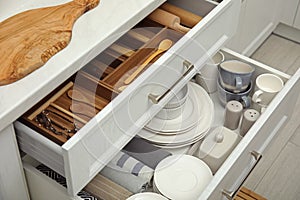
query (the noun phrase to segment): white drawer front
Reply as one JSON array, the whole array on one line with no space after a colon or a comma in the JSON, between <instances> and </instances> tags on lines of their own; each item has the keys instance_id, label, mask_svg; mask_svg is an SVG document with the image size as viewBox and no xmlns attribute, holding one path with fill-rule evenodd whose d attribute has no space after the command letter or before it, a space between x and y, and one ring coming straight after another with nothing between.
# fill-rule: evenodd
<instances>
[{"instance_id":1,"label":"white drawer front","mask_svg":"<svg viewBox=\"0 0 300 200\"><path fill-rule=\"evenodd\" d=\"M277 132L285 125L292 113L293 105L295 104L299 95L298 92L300 88L300 70L298 70L295 75L290 78L286 83L284 87L271 103L255 124L251 128L215 175L213 180L206 189L199 199L210 199L214 200L221 199L229 199L223 194L225 190L229 194L233 194L237 191L239 187L247 177L257 162L260 162L255 157L256 152L263 157L264 152L271 140L275 137ZM257 71L272 70L272 74L278 72L278 76L283 74L264 65L247 58L243 59L244 57L235 53L232 57L241 60L243 60L257 66ZM234 53L230 51L229 51L227 52Z\"/></svg>"},{"instance_id":2,"label":"white drawer front","mask_svg":"<svg viewBox=\"0 0 300 200\"><path fill-rule=\"evenodd\" d=\"M239 0L225 0L217 6L153 65L136 79L132 84L108 105L95 117L61 147L55 144L48 145L49 141L45 138L36 140L33 144L36 146L41 145L41 148L30 148L26 147L30 141L25 139L24 134L34 135L39 133L30 132L29 134L27 129L22 129L22 126L16 125L21 130L18 137L22 139L21 143L21 147L26 152L45 164L63 174L67 178L68 192L70 195L74 195L84 187L110 160L161 108L165 104L172 98L173 94L180 90L193 76L197 71L208 59L212 55L234 34L237 24L240 2ZM176 83L171 92L162 99L159 104L155 105L148 99L148 94L162 95ZM186 70L182 63L187 60L195 65L195 68L190 71L182 80L178 81ZM187 5L198 7L209 4L215 6L203 0L189 0ZM59 159L63 158L63 170L60 164L51 164L50 160L56 157ZM56 151L56 149L61 148L60 153L52 156L45 156L47 151ZM179 1L174 1L177 5L186 4ZM45 151L39 154L36 150ZM35 140L35 136L30 139Z\"/></svg>"}]
</instances>

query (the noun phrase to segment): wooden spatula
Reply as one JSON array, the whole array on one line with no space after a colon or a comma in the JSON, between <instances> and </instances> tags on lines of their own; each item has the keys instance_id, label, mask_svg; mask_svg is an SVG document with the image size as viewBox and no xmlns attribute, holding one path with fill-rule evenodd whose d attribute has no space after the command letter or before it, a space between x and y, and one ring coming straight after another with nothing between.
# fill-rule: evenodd
<instances>
[{"instance_id":1,"label":"wooden spatula","mask_svg":"<svg viewBox=\"0 0 300 200\"><path fill-rule=\"evenodd\" d=\"M126 85L132 82L137 75L152 61L155 57L162 53L166 51L172 46L173 42L171 40L167 39L163 40L162 40L159 45L157 50L152 54L133 72L124 82Z\"/></svg>"},{"instance_id":2,"label":"wooden spatula","mask_svg":"<svg viewBox=\"0 0 300 200\"><path fill-rule=\"evenodd\" d=\"M70 41L71 37L73 24L82 14L98 5L99 0L74 0L74 1L61 5L30 10L17 14L0 23L0 61L1 65L0 70L0 85L3 85L11 83L20 79L43 65L55 54L66 47Z\"/></svg>"}]
</instances>

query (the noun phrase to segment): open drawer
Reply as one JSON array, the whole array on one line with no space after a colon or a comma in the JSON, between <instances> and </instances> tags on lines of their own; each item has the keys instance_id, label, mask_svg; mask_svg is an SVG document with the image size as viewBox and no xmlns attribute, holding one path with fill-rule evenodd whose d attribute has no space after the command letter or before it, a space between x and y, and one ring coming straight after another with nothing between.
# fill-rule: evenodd
<instances>
[{"instance_id":1,"label":"open drawer","mask_svg":"<svg viewBox=\"0 0 300 200\"><path fill-rule=\"evenodd\" d=\"M259 118L246 134L229 156L216 173L211 181L204 190L198 199L210 199L214 200L221 199L233 199L234 195L238 191L239 187L247 177L263 155L265 150L270 142L289 119L292 113L293 107L289 105L294 105L299 95L298 92L300 88L300 69L292 76L288 75L263 64L227 49L220 50L224 53L226 60L235 59L248 63L255 67L254 80L259 74L266 73L272 73L277 75L282 78L285 83L284 88L279 92ZM221 104L215 92L211 97L215 105L215 114L216 114L213 126L220 125L223 121L224 108ZM53 184L52 180L43 176L43 175L31 166L35 166L32 164L25 166L25 171L32 173L34 172L34 176L39 177L40 181L48 180L52 186L53 189L58 188L58 183ZM18 137L20 141L27 137L32 135L33 132L23 125L17 122L16 126L19 129L25 130L19 133ZM66 196L66 191L60 191L66 200L70 197ZM32 137L34 143L38 142L36 138ZM45 191L47 196L51 191ZM28 141L25 145L29 145ZM38 158L36 154L35 158Z\"/></svg>"},{"instance_id":2,"label":"open drawer","mask_svg":"<svg viewBox=\"0 0 300 200\"><path fill-rule=\"evenodd\" d=\"M234 196L238 191L240 187L260 160L269 144L279 131L287 123L293 112L293 108L299 96L300 82L300 69L292 76L290 76L272 68L256 61L227 49L222 50L227 60L234 59L251 64L256 68L254 76L254 80L259 74L266 73L271 73L275 74L283 79L285 83L284 87L275 97L239 143L216 173L211 181L202 194L199 199L209 199L213 200L218 199L233 199ZM221 119L224 115L222 109L218 110L219 114L216 119L216 123L220 123ZM217 97L214 102L220 104ZM214 100L214 95L211 96Z\"/></svg>"},{"instance_id":3,"label":"open drawer","mask_svg":"<svg viewBox=\"0 0 300 200\"><path fill-rule=\"evenodd\" d=\"M60 174L66 177L68 187L67 190L70 195L74 195L84 187L110 160L117 152L127 144L130 140L174 95L178 91L186 84L212 55L217 52L234 33L237 25L240 4L240 0L224 0L221 4L216 4L209 1L199 0L189 0L184 2L177 0L167 1L203 17L203 19L198 23L186 34L180 39L163 55L126 88L122 93L109 85L105 84L100 87L110 90L111 97L115 97L112 101L105 106L101 111L90 120L75 134L63 144L50 140L27 126L19 122L15 123L20 149L56 171ZM82 66L99 54L99 44L110 44L118 39L124 34L124 30L115 30L120 32L110 33L111 37L97 42L97 47L91 46L83 51L88 54L78 56L78 60L74 60L74 66L76 71L71 66L61 74L57 74L57 81L62 82L60 77L64 76L63 81L67 80L71 74L67 77L65 72L77 72L79 62ZM89 87L89 91L97 93L98 84L95 85L95 81L87 75L83 84L77 83L82 86ZM148 97L149 94L164 96L158 104L153 104ZM141 20L143 13L141 9L132 20ZM192 64L187 72L183 64L186 61ZM114 84L119 82L115 77L111 77L109 84ZM85 43L85 40L90 38L83 37L79 42L76 38L74 43ZM75 84L82 79L75 76ZM154 2L148 10L155 7ZM143 18L149 13L146 11ZM59 65L64 65L64 63L56 63ZM94 30L96 34L102 34ZM34 93L37 95L43 93ZM95 13L91 12L91 16ZM66 56L69 58L71 54Z\"/></svg>"}]
</instances>

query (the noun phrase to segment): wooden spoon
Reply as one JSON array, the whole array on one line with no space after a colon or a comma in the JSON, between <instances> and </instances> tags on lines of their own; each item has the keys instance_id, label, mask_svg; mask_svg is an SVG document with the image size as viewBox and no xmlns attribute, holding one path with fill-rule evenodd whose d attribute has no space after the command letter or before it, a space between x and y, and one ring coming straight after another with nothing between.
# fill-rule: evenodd
<instances>
[{"instance_id":1,"label":"wooden spoon","mask_svg":"<svg viewBox=\"0 0 300 200\"><path fill-rule=\"evenodd\" d=\"M96 109L101 110L102 110L107 103L99 100L95 97L95 102L96 103L92 102L92 98L89 98L89 96L84 94L80 90L76 89L72 89L68 91L67 94L70 98L76 101L77 101L88 104L89 105L96 108Z\"/></svg>"},{"instance_id":2,"label":"wooden spoon","mask_svg":"<svg viewBox=\"0 0 300 200\"><path fill-rule=\"evenodd\" d=\"M148 64L149 63L157 56L162 53L166 51L172 46L173 42L171 40L167 39L163 40L162 40L159 45L157 50L152 54L134 71L124 82L126 85L132 82L135 78Z\"/></svg>"}]
</instances>

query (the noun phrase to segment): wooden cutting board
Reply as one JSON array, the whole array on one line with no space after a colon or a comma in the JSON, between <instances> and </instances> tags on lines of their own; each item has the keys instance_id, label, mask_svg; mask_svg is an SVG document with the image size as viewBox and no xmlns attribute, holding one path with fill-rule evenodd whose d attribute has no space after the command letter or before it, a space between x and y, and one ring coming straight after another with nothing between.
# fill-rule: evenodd
<instances>
[{"instance_id":1,"label":"wooden cutting board","mask_svg":"<svg viewBox=\"0 0 300 200\"><path fill-rule=\"evenodd\" d=\"M8 84L17 81L43 65L54 55L68 45L71 39L73 25L78 18L87 11L94 8L99 4L99 0L74 0L74 1L57 6L34 9L17 14L0 23L0 85Z\"/></svg>"}]
</instances>

